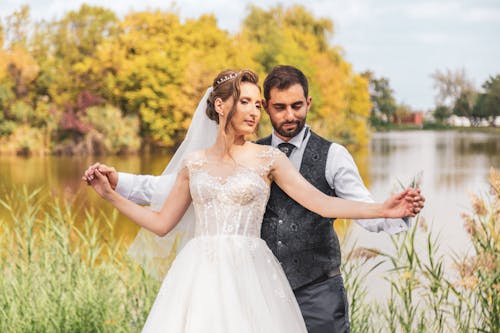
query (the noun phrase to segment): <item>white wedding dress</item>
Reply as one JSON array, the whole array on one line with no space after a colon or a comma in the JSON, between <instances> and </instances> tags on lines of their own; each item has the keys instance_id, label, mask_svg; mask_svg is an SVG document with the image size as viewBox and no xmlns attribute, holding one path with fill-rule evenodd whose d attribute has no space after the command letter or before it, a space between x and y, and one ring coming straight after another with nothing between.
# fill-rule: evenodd
<instances>
[{"instance_id":1,"label":"white wedding dress","mask_svg":"<svg viewBox=\"0 0 500 333\"><path fill-rule=\"evenodd\" d=\"M190 176L190 189L196 216L195 235L178 254L162 284L142 332L195 333L253 333L262 332L283 333L306 332L306 328L292 290L279 263L259 234L270 189L267 176L276 155L282 153L274 148L266 146L244 166L233 167L228 169L209 162L203 152L192 153L184 160Z\"/></svg>"}]
</instances>

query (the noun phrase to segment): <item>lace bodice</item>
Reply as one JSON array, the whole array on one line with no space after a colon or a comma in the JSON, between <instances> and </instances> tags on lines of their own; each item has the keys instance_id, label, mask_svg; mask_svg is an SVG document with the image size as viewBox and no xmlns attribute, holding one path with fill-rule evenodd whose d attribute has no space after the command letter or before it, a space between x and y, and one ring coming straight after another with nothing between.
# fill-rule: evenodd
<instances>
[{"instance_id":1,"label":"lace bodice","mask_svg":"<svg viewBox=\"0 0 500 333\"><path fill-rule=\"evenodd\" d=\"M270 191L270 182L268 176L277 154L282 154L278 149L264 145L252 160L244 165L234 164L227 166L209 161L203 152L195 152L187 157L185 163L189 171L190 179L190 188L196 219L195 236L232 235L255 237L260 237L260 231L264 213Z\"/></svg>"}]
</instances>

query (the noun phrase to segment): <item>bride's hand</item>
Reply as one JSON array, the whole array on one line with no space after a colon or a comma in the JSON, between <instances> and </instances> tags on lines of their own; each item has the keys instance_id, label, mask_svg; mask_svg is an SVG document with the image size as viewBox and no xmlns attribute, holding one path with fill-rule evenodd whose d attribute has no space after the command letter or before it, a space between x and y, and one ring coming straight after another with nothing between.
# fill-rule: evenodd
<instances>
[{"instance_id":1,"label":"bride's hand","mask_svg":"<svg viewBox=\"0 0 500 333\"><path fill-rule=\"evenodd\" d=\"M94 176L92 179L88 179L86 180L89 185L103 198L105 199L109 199L110 197L114 192L114 191L107 177L100 172L99 169L95 169L94 172Z\"/></svg>"},{"instance_id":2,"label":"bride's hand","mask_svg":"<svg viewBox=\"0 0 500 333\"><path fill-rule=\"evenodd\" d=\"M390 218L413 217L420 212L423 207L425 199L420 194L420 189L408 189L400 193L392 196L387 200L383 204L384 216Z\"/></svg>"},{"instance_id":3,"label":"bride's hand","mask_svg":"<svg viewBox=\"0 0 500 333\"><path fill-rule=\"evenodd\" d=\"M105 175L108 179L112 188L115 190L118 182L118 174L115 168L106 165L101 163L97 162L87 168L87 169L84 173L82 180L86 181L88 185L90 185L90 181L94 178L95 178L95 170L100 170L101 174Z\"/></svg>"}]
</instances>

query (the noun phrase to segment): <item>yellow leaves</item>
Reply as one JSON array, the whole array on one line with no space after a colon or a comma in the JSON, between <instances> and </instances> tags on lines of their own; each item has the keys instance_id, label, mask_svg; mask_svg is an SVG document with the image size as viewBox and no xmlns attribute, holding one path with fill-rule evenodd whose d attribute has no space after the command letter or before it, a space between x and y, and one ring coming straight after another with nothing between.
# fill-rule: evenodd
<instances>
[{"instance_id":1,"label":"yellow leaves","mask_svg":"<svg viewBox=\"0 0 500 333\"><path fill-rule=\"evenodd\" d=\"M7 51L0 51L0 78L9 76L13 81L17 81L17 84L28 84L35 80L39 72L39 67L37 62L26 49L19 47L14 47Z\"/></svg>"},{"instance_id":2,"label":"yellow leaves","mask_svg":"<svg viewBox=\"0 0 500 333\"><path fill-rule=\"evenodd\" d=\"M61 110L78 110L78 97L83 91L122 111L122 115L139 116L141 135L146 141L159 146L173 147L181 141L198 101L217 73L227 68L256 70L262 80L270 69L277 64L290 64L298 67L308 76L314 105L307 119L316 131L328 138L355 145L364 145L367 140L366 118L369 112L370 105L366 81L354 73L350 65L343 60L339 48L330 45L328 41L333 31L333 23L329 20L315 17L302 6L279 6L266 10L252 7L239 34L233 35L219 28L214 15L205 15L182 22L175 11L148 11L131 13L119 20L113 12L103 8L85 5L78 10L67 13L61 20L52 22L38 32L35 48L38 61L25 49L0 50L0 78L4 87L10 89L14 82L22 82L15 94L26 93L28 87L33 91L42 91L48 98L50 104ZM270 127L264 116L261 134L268 134ZM37 96L30 96L30 104L37 111ZM12 69L21 80L12 80ZM9 68L2 64L12 64Z\"/></svg>"}]
</instances>

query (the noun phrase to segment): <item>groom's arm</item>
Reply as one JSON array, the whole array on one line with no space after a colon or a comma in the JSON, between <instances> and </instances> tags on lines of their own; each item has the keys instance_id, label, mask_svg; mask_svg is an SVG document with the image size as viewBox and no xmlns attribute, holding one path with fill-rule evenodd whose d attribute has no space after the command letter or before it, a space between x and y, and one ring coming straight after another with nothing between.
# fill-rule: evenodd
<instances>
[{"instance_id":1,"label":"groom's arm","mask_svg":"<svg viewBox=\"0 0 500 333\"><path fill-rule=\"evenodd\" d=\"M328 155L325 175L328 182L335 191L336 195L341 198L357 201L368 202L374 202L371 194L365 186L361 178L357 167L350 153L342 146L332 142ZM405 231L409 228L409 218L399 219L377 218L379 219L371 219L353 220L358 224L365 229L372 232L377 232L384 231L390 234L394 234Z\"/></svg>"},{"instance_id":2,"label":"groom's arm","mask_svg":"<svg viewBox=\"0 0 500 333\"><path fill-rule=\"evenodd\" d=\"M120 172L118 172L118 181L115 190L117 192L124 197L138 204L151 204L152 196L161 177L160 176L142 175L138 175Z\"/></svg>"}]
</instances>

